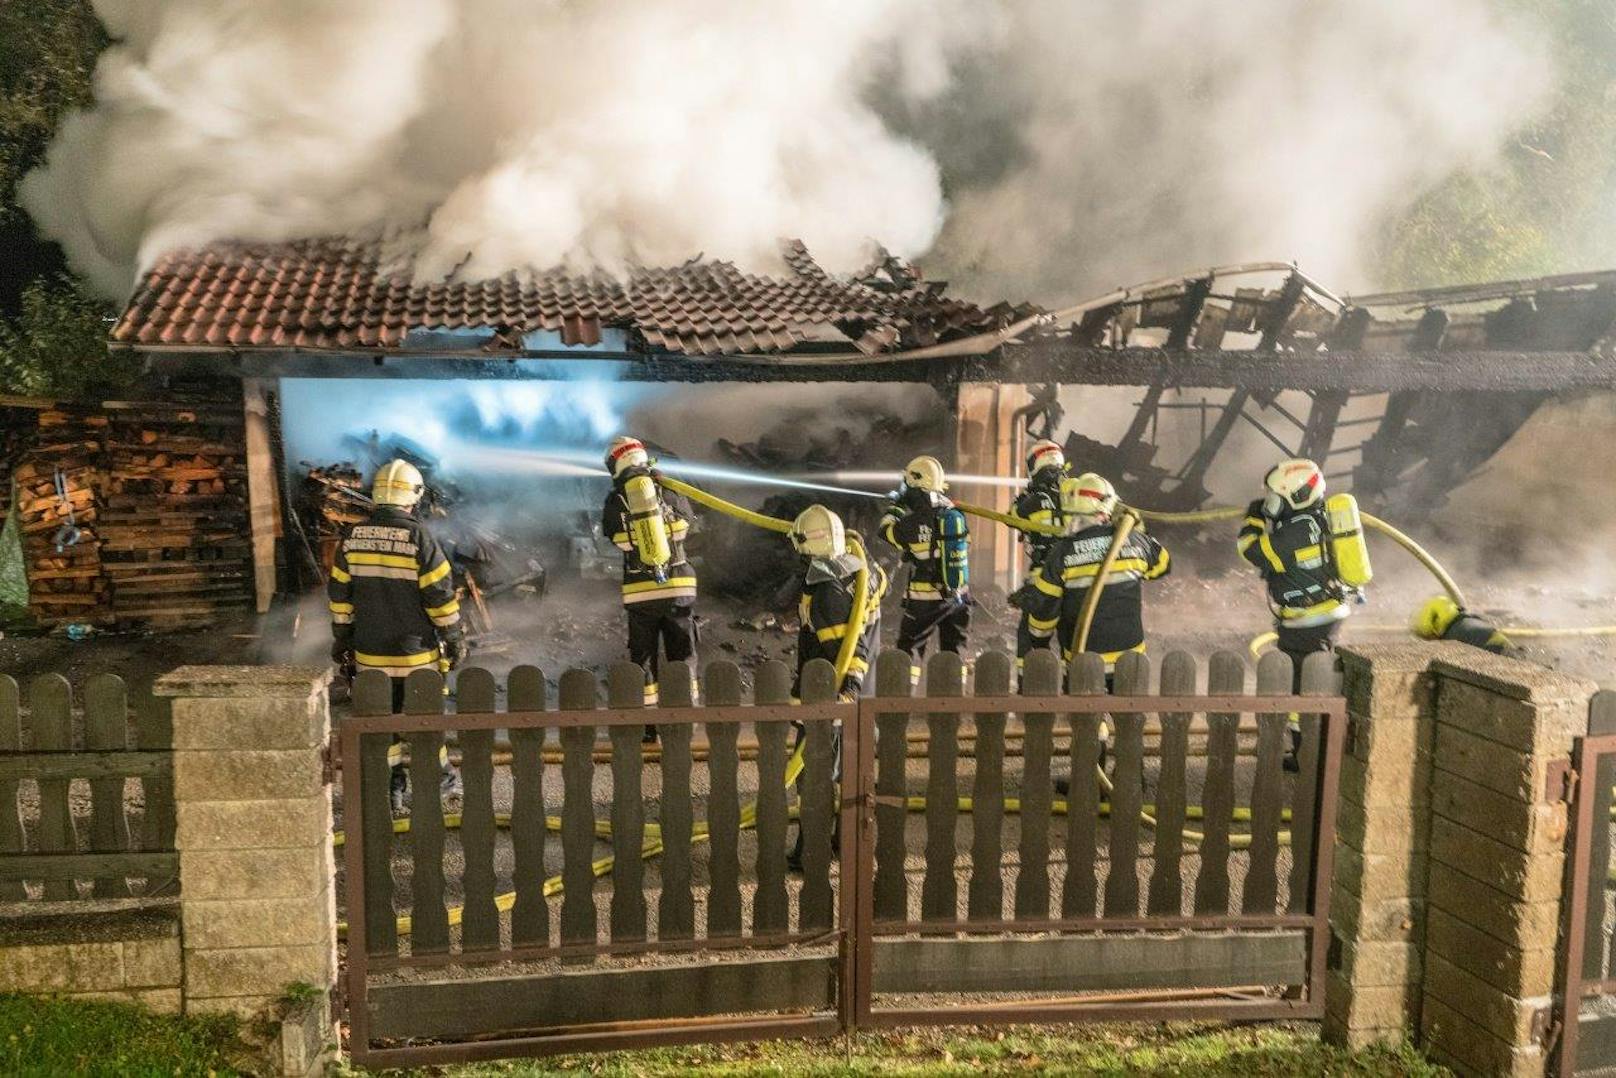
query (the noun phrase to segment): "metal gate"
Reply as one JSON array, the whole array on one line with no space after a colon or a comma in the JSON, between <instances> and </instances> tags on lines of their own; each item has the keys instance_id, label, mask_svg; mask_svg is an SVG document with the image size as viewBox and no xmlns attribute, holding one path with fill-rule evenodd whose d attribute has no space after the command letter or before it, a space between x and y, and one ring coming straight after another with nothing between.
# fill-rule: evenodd
<instances>
[{"instance_id":1,"label":"metal gate","mask_svg":"<svg viewBox=\"0 0 1616 1078\"><path fill-rule=\"evenodd\" d=\"M1328 657L1306 667L1303 694L1293 696L1289 659L1265 656L1253 695L1240 657L1214 655L1204 693L1189 655L1167 655L1156 692L1143 655L1119 662L1113 696L1097 656L1080 656L1068 678L1051 652L1029 658L1021 693L1012 692L1013 660L993 653L978 660L971 694L958 656L933 657L924 698L911 697L908 655L882 655L876 697L838 703L830 664L809 664L793 703L791 671L778 662L757 669L752 704L743 706L739 668L723 661L707 668L701 707L676 665L661 674L662 707L643 709L640 668L614 665L602 709L596 676L580 669L563 673L554 710L539 670L520 666L509 675L505 711L487 670L461 672L455 713L446 713L438 674L413 673L396 716L385 676L361 676L353 717L340 723L349 1048L356 1064L403 1067L517 1055L831 1033L896 1024L1321 1017L1336 784L1346 713ZM388 811L389 748L402 738L414 787L407 824ZM465 787L462 812L446 815L438 793L439 754L453 731ZM1287 718L1296 721L1299 771L1286 774ZM642 755L640 735L648 718L661 732L654 755ZM786 872L793 820L801 837L799 871ZM1064 768L1070 792L1055 796L1051 780Z\"/></svg>"},{"instance_id":2,"label":"metal gate","mask_svg":"<svg viewBox=\"0 0 1616 1078\"><path fill-rule=\"evenodd\" d=\"M1572 786L1566 891L1563 903L1561 992L1560 996L1558 1073L1567 1076L1616 1068L1616 949L1613 945L1613 926L1616 922L1616 891L1612 891L1611 816L1616 785L1616 694L1606 691L1596 694L1590 710L1589 735L1576 740L1568 778Z\"/></svg>"}]
</instances>

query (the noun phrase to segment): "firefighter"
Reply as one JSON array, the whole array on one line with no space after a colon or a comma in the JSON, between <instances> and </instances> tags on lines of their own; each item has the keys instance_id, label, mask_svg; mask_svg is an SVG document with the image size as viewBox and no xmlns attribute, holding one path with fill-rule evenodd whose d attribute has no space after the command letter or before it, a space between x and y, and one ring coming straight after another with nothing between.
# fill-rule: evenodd
<instances>
[{"instance_id":1,"label":"firefighter","mask_svg":"<svg viewBox=\"0 0 1616 1078\"><path fill-rule=\"evenodd\" d=\"M655 482L656 474L644 443L626 436L615 439L606 451L605 465L614 482L603 506L602 531L623 552L622 599L626 611L629 658L645 670L644 705L655 706L659 699L658 676L662 657L673 663L692 659L696 642L693 607L697 593L697 577L684 552L693 514L682 495L666 495ZM643 741L656 742L656 726L647 724Z\"/></svg>"},{"instance_id":2,"label":"firefighter","mask_svg":"<svg viewBox=\"0 0 1616 1078\"><path fill-rule=\"evenodd\" d=\"M340 666L381 670L392 678L394 713L402 711L405 680L412 671L439 666L450 670L462 664L468 653L449 563L437 542L413 513L425 490L420 472L406 461L395 459L380 467L373 481L373 510L366 520L349 528L338 547L329 580L328 593L333 635L332 657ZM391 779L391 800L395 811L401 809L407 778L396 760ZM452 796L458 789L458 775L445 764L444 791Z\"/></svg>"},{"instance_id":3,"label":"firefighter","mask_svg":"<svg viewBox=\"0 0 1616 1078\"><path fill-rule=\"evenodd\" d=\"M906 590L896 647L911 655L911 681L918 685L927 641L936 634L940 650L963 654L970 617L968 531L963 513L944 495L947 485L942 464L933 456L919 456L907 464L899 489L891 494L892 503L880 521L880 534L912 568Z\"/></svg>"},{"instance_id":4,"label":"firefighter","mask_svg":"<svg viewBox=\"0 0 1616 1078\"><path fill-rule=\"evenodd\" d=\"M1067 472L1063 449L1053 440L1041 439L1033 444L1026 457L1027 484L1017 498L1014 507L1014 514L1032 523L1045 526L1060 527L1064 520L1060 495L1061 483ZM1029 531L1020 533L1020 539L1027 552L1029 572L1041 565L1045 556L1058 537ZM1029 632L1029 614L1023 608L1018 626L1016 664L1018 675L1024 668L1027 654L1036 647L1046 647L1053 636L1040 641Z\"/></svg>"},{"instance_id":5,"label":"firefighter","mask_svg":"<svg viewBox=\"0 0 1616 1078\"><path fill-rule=\"evenodd\" d=\"M1425 640L1447 640L1471 645L1495 654L1505 654L1514 648L1512 643L1502 631L1484 619L1470 613L1447 595L1440 595L1427 600L1415 613L1411 626L1414 635Z\"/></svg>"}]
</instances>

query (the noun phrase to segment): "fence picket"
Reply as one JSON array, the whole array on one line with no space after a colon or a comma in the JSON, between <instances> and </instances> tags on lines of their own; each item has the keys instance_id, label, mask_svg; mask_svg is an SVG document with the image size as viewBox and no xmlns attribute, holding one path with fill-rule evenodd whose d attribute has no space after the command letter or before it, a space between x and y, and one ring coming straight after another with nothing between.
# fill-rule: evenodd
<instances>
[{"instance_id":1,"label":"fence picket","mask_svg":"<svg viewBox=\"0 0 1616 1078\"><path fill-rule=\"evenodd\" d=\"M562 727L560 737L563 750L563 801L561 834L563 857L563 899L560 912L560 939L562 944L596 944L597 933L593 867L595 833L593 782L595 729L594 725ZM570 669L564 672L559 684L560 709L564 711L592 710L598 706L597 678L588 670Z\"/></svg>"},{"instance_id":2,"label":"fence picket","mask_svg":"<svg viewBox=\"0 0 1616 1078\"><path fill-rule=\"evenodd\" d=\"M36 677L31 686L30 701L34 748L39 751L69 751L72 747L71 689L65 678L55 673ZM70 781L66 779L38 780L40 807L40 819L35 845L41 853L77 853L77 840L69 800ZM47 879L44 883L44 897L49 900L64 900L77 897L76 881Z\"/></svg>"},{"instance_id":3,"label":"fence picket","mask_svg":"<svg viewBox=\"0 0 1616 1078\"><path fill-rule=\"evenodd\" d=\"M659 726L661 745L661 789L659 822L663 851L660 861L661 892L658 907L658 939L691 939L694 935L694 897L692 887L691 841L694 814L691 801L692 723L672 723ZM660 675L662 707L685 708L694 706L694 673L686 662L668 662Z\"/></svg>"},{"instance_id":4,"label":"fence picket","mask_svg":"<svg viewBox=\"0 0 1616 1078\"><path fill-rule=\"evenodd\" d=\"M1187 768L1188 734L1191 715L1187 713L1165 713L1161 716L1160 765L1154 798L1157 822L1154 830L1153 851L1154 864L1147 899L1147 913L1152 916L1176 916L1182 912L1182 861L1187 800ZM1191 696L1196 694L1197 670L1194 658L1185 652L1175 651L1165 656L1161 671L1160 693L1164 696Z\"/></svg>"},{"instance_id":5,"label":"fence picket","mask_svg":"<svg viewBox=\"0 0 1616 1078\"><path fill-rule=\"evenodd\" d=\"M360 737L360 805L343 804L344 828L357 826L363 834L363 860L366 951L373 956L392 956L398 951L392 868L393 831L389 797L391 769L387 763L391 737L380 732ZM392 710L392 680L380 670L360 671L352 687L353 713L357 716L388 715Z\"/></svg>"},{"instance_id":6,"label":"fence picket","mask_svg":"<svg viewBox=\"0 0 1616 1078\"><path fill-rule=\"evenodd\" d=\"M758 781L756 828L757 844L756 878L757 886L753 904L752 928L754 935L784 932L789 928L788 898L785 881L785 860L787 836L787 809L786 776L788 723L783 720L754 723L758 747L757 765ZM791 673L784 663L771 661L758 668L755 675L754 703L760 707L783 710L790 702Z\"/></svg>"},{"instance_id":7,"label":"fence picket","mask_svg":"<svg viewBox=\"0 0 1616 1078\"><path fill-rule=\"evenodd\" d=\"M18 793L19 784L18 780L0 780L0 854L24 852L25 844ZM16 682L9 676L0 674L0 752L20 752L22 748L20 717L20 697ZM0 901L18 901L26 898L26 890L21 880L0 881Z\"/></svg>"},{"instance_id":8,"label":"fence picket","mask_svg":"<svg viewBox=\"0 0 1616 1078\"><path fill-rule=\"evenodd\" d=\"M1004 816L1003 770L1006 714L999 712L976 715L975 772L972 794L972 866L968 892L968 919L999 921L1003 916L1002 836ZM995 651L981 656L977 662L975 691L979 695L1007 695L1010 691L1013 661L1006 653Z\"/></svg>"},{"instance_id":9,"label":"fence picket","mask_svg":"<svg viewBox=\"0 0 1616 1078\"><path fill-rule=\"evenodd\" d=\"M1285 713L1263 713L1256 716L1258 729L1255 768L1250 807L1251 842L1248 859L1249 865L1242 892L1242 911L1249 914L1274 913L1277 902L1278 837L1283 795L1281 782L1286 722ZM1271 651L1260 658L1257 668L1257 695L1283 695L1291 691L1292 665L1290 657L1283 652Z\"/></svg>"},{"instance_id":10,"label":"fence picket","mask_svg":"<svg viewBox=\"0 0 1616 1078\"><path fill-rule=\"evenodd\" d=\"M953 922L958 918L958 900L956 871L958 812L958 731L960 715L934 714L926 717L929 736L925 818L926 828L925 865L921 899L921 918L923 922ZM926 696L957 697L964 694L964 670L960 655L952 652L938 652L927 663Z\"/></svg>"},{"instance_id":11,"label":"fence picket","mask_svg":"<svg viewBox=\"0 0 1616 1078\"><path fill-rule=\"evenodd\" d=\"M128 747L128 714L124 681L115 674L104 673L90 676L83 685L83 705L85 716L85 748L94 751L125 751ZM121 852L129 849L129 836L125 814L124 776L90 779L92 803L89 849L93 852ZM131 892L126 878L97 878L92 885L92 895L97 898L127 897Z\"/></svg>"},{"instance_id":12,"label":"fence picket","mask_svg":"<svg viewBox=\"0 0 1616 1078\"><path fill-rule=\"evenodd\" d=\"M450 949L443 860L445 839L441 789L443 733L433 731L410 734L407 738L410 750L409 779L410 783L411 885L411 954L444 953ZM439 715L444 709L443 676L435 669L413 670L406 680L404 706L406 714Z\"/></svg>"},{"instance_id":13,"label":"fence picket","mask_svg":"<svg viewBox=\"0 0 1616 1078\"><path fill-rule=\"evenodd\" d=\"M464 860L463 882L464 892L461 949L467 952L498 949L501 937L499 913L495 905L496 877L494 864L496 837L493 801L493 762L494 730L461 730L458 735L462 756L461 774L463 787L461 837ZM484 668L469 668L458 674L456 686L457 711L471 713L497 711L497 687L494 675Z\"/></svg>"},{"instance_id":14,"label":"fence picket","mask_svg":"<svg viewBox=\"0 0 1616 1078\"><path fill-rule=\"evenodd\" d=\"M1220 915L1229 911L1229 869L1230 833L1239 715L1230 713L1208 714L1208 747L1206 773L1203 790L1203 839L1195 888L1194 909L1197 915ZM1238 695L1245 693L1246 667L1240 656L1221 650L1210 659L1208 690L1210 695Z\"/></svg>"},{"instance_id":15,"label":"fence picket","mask_svg":"<svg viewBox=\"0 0 1616 1078\"><path fill-rule=\"evenodd\" d=\"M1610 817L1612 780L1616 778L1616 756L1602 753L1595 758L1593 784L1581 779L1577 796L1595 798L1591 821L1590 862L1584 886L1587 895L1585 920L1582 926L1571 926L1571 931L1583 931L1585 943L1581 977L1585 980L1598 980L1616 975L1616 947L1609 947L1603 932L1606 910L1605 896L1611 860L1610 841ZM1587 735L1593 737L1616 733L1616 690L1604 689L1595 693L1590 702Z\"/></svg>"},{"instance_id":16,"label":"fence picket","mask_svg":"<svg viewBox=\"0 0 1616 1078\"><path fill-rule=\"evenodd\" d=\"M1138 866L1143 796L1142 783L1144 714L1136 712L1114 714L1114 758L1111 798L1109 861L1104 906L1106 916L1135 917L1139 914L1139 889ZM1150 693L1150 660L1141 653L1130 652L1118 657L1115 669L1116 693L1123 696L1144 696Z\"/></svg>"},{"instance_id":17,"label":"fence picket","mask_svg":"<svg viewBox=\"0 0 1616 1078\"><path fill-rule=\"evenodd\" d=\"M610 728L612 786L611 819L613 856L610 920L612 942L640 942L647 937L647 914L644 893L644 868L642 857L645 836L642 786L643 756L641 745L642 729L619 724ZM644 707L644 671L639 665L626 661L613 662L608 671L608 706L617 710Z\"/></svg>"},{"instance_id":18,"label":"fence picket","mask_svg":"<svg viewBox=\"0 0 1616 1078\"><path fill-rule=\"evenodd\" d=\"M738 744L739 722L704 723L709 749L708 759L709 791L707 815L709 839L709 886L706 935L713 938L740 936L742 930L742 906L739 879L739 858L738 843L740 826L738 780L739 759ZM733 662L721 661L708 665L705 677L704 698L711 707L739 706L742 702L742 683L739 668Z\"/></svg>"},{"instance_id":19,"label":"fence picket","mask_svg":"<svg viewBox=\"0 0 1616 1078\"><path fill-rule=\"evenodd\" d=\"M1289 880L1288 913L1308 913L1312 878L1318 791L1320 776L1319 762L1322 750L1322 717L1315 713L1300 716L1301 741L1298 751L1298 766L1292 808L1292 866ZM1301 673L1301 691L1303 695L1332 695L1340 692L1340 680L1333 653L1319 653L1310 656L1304 661Z\"/></svg>"},{"instance_id":20,"label":"fence picket","mask_svg":"<svg viewBox=\"0 0 1616 1078\"><path fill-rule=\"evenodd\" d=\"M1023 769L1019 855L1020 866L1015 888L1015 919L1048 919L1050 904L1049 859L1049 825L1052 802L1051 756L1053 745L1053 713L1024 714ZM1061 662L1052 651L1040 649L1027 656L1024 669L1024 692L1029 695L1054 696L1060 694Z\"/></svg>"},{"instance_id":21,"label":"fence picket","mask_svg":"<svg viewBox=\"0 0 1616 1078\"><path fill-rule=\"evenodd\" d=\"M545 896L547 826L543 787L545 728L511 729L513 795L511 829L514 864L513 868L514 902L511 912L511 935L513 946L546 946L550 941L548 901ZM543 674L537 667L525 665L512 668L507 681L507 703L511 711L545 711L547 690Z\"/></svg>"},{"instance_id":22,"label":"fence picket","mask_svg":"<svg viewBox=\"0 0 1616 1078\"><path fill-rule=\"evenodd\" d=\"M142 778L144 817L141 829L140 846L145 851L169 851L175 848L176 815L172 772L164 775ZM172 751L172 699L140 699L135 707L136 745L140 751ZM176 876L167 880L147 880L145 891L147 897L177 894L180 882Z\"/></svg>"},{"instance_id":23,"label":"fence picket","mask_svg":"<svg viewBox=\"0 0 1616 1078\"><path fill-rule=\"evenodd\" d=\"M1072 733L1069 751L1070 768L1067 823L1067 868L1063 883L1062 916L1068 918L1093 917L1098 911L1097 858L1099 815L1099 715L1071 715L1070 721ZM1093 696L1106 694L1106 678L1103 659L1096 653L1081 653L1074 656L1067 675L1067 692L1072 695Z\"/></svg>"},{"instance_id":24,"label":"fence picket","mask_svg":"<svg viewBox=\"0 0 1616 1078\"><path fill-rule=\"evenodd\" d=\"M908 919L908 898L906 874L906 842L907 810L904 802L907 792L906 768L908 714L900 712L892 714L880 713L876 719L877 736L875 749L877 760L875 817L876 821L875 863L873 884L874 916L876 921L902 922ZM909 698L913 691L909 657L906 653L889 649L879 655L876 666L878 699Z\"/></svg>"},{"instance_id":25,"label":"fence picket","mask_svg":"<svg viewBox=\"0 0 1616 1078\"><path fill-rule=\"evenodd\" d=\"M800 783L799 818L802 840L803 885L798 897L798 928L803 932L828 931L833 925L833 894L830 879L835 793L832 777L834 732L830 722L805 723L804 740L804 768ZM838 686L834 668L827 660L819 659L807 664L802 672L800 695L805 705L835 701Z\"/></svg>"}]
</instances>

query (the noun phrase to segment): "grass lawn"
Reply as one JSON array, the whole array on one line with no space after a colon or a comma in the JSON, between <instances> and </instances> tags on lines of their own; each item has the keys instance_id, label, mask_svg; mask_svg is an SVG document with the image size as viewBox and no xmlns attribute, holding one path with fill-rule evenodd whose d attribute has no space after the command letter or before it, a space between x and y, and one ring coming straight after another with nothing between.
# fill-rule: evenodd
<instances>
[{"instance_id":1,"label":"grass lawn","mask_svg":"<svg viewBox=\"0 0 1616 1078\"><path fill-rule=\"evenodd\" d=\"M182 1018L158 1015L129 1004L81 1002L9 993L0 995L0 1075L25 1076L87 1075L92 1076L223 1075L236 1073L230 1063L240 1050L236 1021L230 1017Z\"/></svg>"}]
</instances>

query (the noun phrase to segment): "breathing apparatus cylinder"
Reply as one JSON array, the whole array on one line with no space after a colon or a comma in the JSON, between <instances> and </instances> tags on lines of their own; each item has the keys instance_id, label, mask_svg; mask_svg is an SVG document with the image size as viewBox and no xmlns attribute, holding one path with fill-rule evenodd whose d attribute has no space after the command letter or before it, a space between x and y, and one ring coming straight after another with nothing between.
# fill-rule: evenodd
<instances>
[{"instance_id":1,"label":"breathing apparatus cylinder","mask_svg":"<svg viewBox=\"0 0 1616 1078\"><path fill-rule=\"evenodd\" d=\"M655 481L648 469L632 469L621 481L623 495L627 504L630 537L640 561L653 571L658 582L665 582L672 553L667 526Z\"/></svg>"},{"instance_id":2,"label":"breathing apparatus cylinder","mask_svg":"<svg viewBox=\"0 0 1616 1078\"><path fill-rule=\"evenodd\" d=\"M949 593L958 594L966 590L969 584L969 572L968 527L964 513L959 508L951 506L940 514L939 524L942 561L943 583Z\"/></svg>"},{"instance_id":3,"label":"breathing apparatus cylinder","mask_svg":"<svg viewBox=\"0 0 1616 1078\"><path fill-rule=\"evenodd\" d=\"M1350 588L1364 588L1372 579L1372 570L1361 518L1355 498L1351 494L1339 493L1329 497L1325 504L1332 559L1338 579Z\"/></svg>"}]
</instances>

